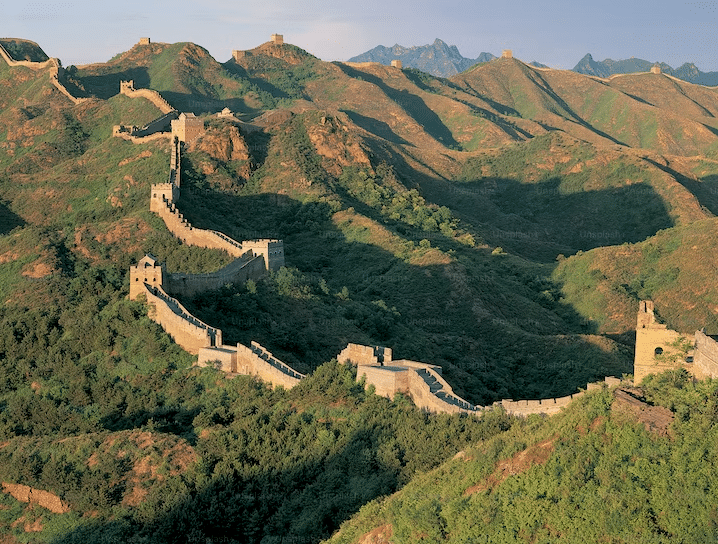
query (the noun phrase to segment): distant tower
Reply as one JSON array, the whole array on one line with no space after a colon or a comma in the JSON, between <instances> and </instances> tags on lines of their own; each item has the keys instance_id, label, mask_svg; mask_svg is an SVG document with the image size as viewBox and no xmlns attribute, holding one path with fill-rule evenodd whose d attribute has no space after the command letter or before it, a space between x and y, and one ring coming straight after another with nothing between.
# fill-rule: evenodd
<instances>
[{"instance_id":1,"label":"distant tower","mask_svg":"<svg viewBox=\"0 0 718 544\"><path fill-rule=\"evenodd\" d=\"M513 58L513 55L512 50L507 49L502 51L502 58Z\"/></svg>"},{"instance_id":2,"label":"distant tower","mask_svg":"<svg viewBox=\"0 0 718 544\"><path fill-rule=\"evenodd\" d=\"M401 60L396 59L391 61L391 66L397 68L401 70L403 66Z\"/></svg>"},{"instance_id":3,"label":"distant tower","mask_svg":"<svg viewBox=\"0 0 718 544\"><path fill-rule=\"evenodd\" d=\"M277 45L280 45L284 43L283 40L283 35L279 34L272 34L271 37L271 42Z\"/></svg>"},{"instance_id":4,"label":"distant tower","mask_svg":"<svg viewBox=\"0 0 718 544\"><path fill-rule=\"evenodd\" d=\"M152 40L148 37L141 37L139 41L139 45L150 45L151 41Z\"/></svg>"},{"instance_id":5,"label":"distant tower","mask_svg":"<svg viewBox=\"0 0 718 544\"><path fill-rule=\"evenodd\" d=\"M135 90L134 86L134 82L133 80L125 81L121 80L120 83L120 94L122 94L131 95Z\"/></svg>"},{"instance_id":6,"label":"distant tower","mask_svg":"<svg viewBox=\"0 0 718 544\"><path fill-rule=\"evenodd\" d=\"M662 72L660 65L655 65L651 67L651 73L656 74L661 74Z\"/></svg>"}]
</instances>

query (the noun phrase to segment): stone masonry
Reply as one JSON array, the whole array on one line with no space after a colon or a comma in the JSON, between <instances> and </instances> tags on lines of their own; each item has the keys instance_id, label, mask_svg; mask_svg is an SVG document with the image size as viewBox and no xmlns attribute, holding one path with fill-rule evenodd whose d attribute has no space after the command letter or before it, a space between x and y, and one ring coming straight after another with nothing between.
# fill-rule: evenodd
<instances>
[{"instance_id":1,"label":"stone masonry","mask_svg":"<svg viewBox=\"0 0 718 544\"><path fill-rule=\"evenodd\" d=\"M221 249L235 257L234 261L216 272L205 274L171 274L151 255L146 255L134 266L130 266L130 299L144 298L150 307L149 317L158 322L177 344L190 353L199 354L204 348L209 349L217 360L229 360L229 367L237 368L237 354L244 353L243 347L224 346L222 342L222 331L197 319L173 296L192 296L211 289L217 289L229 283L243 283L250 279L258 279L268 272L284 266L284 247L281 240L256 240L240 243L219 232L194 228L179 212L175 206L175 201L179 198L181 182L181 155L182 143L176 138L172 145L168 182L153 185L150 194L150 209L162 218L170 231L187 244ZM269 354L265 358L259 357L264 363L253 364L251 368L263 370L252 372L271 383L290 387L303 376L277 360Z\"/></svg>"},{"instance_id":2,"label":"stone masonry","mask_svg":"<svg viewBox=\"0 0 718 544\"><path fill-rule=\"evenodd\" d=\"M718 378L718 342L701 331L696 331L693 335L681 334L656 321L653 301L640 301L637 319L634 370L634 382L639 383L648 375L679 368L686 369L695 379Z\"/></svg>"},{"instance_id":3,"label":"stone masonry","mask_svg":"<svg viewBox=\"0 0 718 544\"><path fill-rule=\"evenodd\" d=\"M364 380L366 387L373 386L376 394L392 399L398 393L409 396L417 407L430 412L439 413L463 413L479 415L486 410L498 407L513 415L526 416L533 414L553 415L582 395L584 391L560 398L515 401L508 399L497 402L492 406L483 406L473 405L455 394L449 384L443 379L440 366L407 360L391 360L391 349L377 346L366 346L350 343L338 356L339 363L350 363L357 366L357 381ZM606 378L605 383L609 386L618 385L621 381L616 378ZM587 390L602 387L604 384L587 384ZM378 356L381 352L389 355L380 362Z\"/></svg>"}]
</instances>

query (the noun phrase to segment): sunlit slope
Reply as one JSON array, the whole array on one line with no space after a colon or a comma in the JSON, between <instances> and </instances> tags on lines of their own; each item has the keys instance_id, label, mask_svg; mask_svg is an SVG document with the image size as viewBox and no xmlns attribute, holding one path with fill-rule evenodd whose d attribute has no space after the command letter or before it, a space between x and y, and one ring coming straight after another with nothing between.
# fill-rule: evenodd
<instances>
[{"instance_id":1,"label":"sunlit slope","mask_svg":"<svg viewBox=\"0 0 718 544\"><path fill-rule=\"evenodd\" d=\"M566 131L578 138L601 144L612 144L652 150L660 153L686 155L715 152L718 139L716 135L715 106L716 90L682 82L671 85L673 81L660 74L616 77L608 81L586 76L569 71L536 69L514 59L503 59L485 64L451 79L458 86L481 97L487 97L513 110L514 114L538 122L546 127Z\"/></svg>"},{"instance_id":2,"label":"sunlit slope","mask_svg":"<svg viewBox=\"0 0 718 544\"><path fill-rule=\"evenodd\" d=\"M543 421L535 420L469 449L435 470L419 476L399 492L366 505L326 542L347 544L437 542L644 542L657 543L678 541L713 542L718 535L713 506L718 496L718 481L705 463L716 456L715 384L692 385L680 376L665 376L651 381L643 390L631 390L636 397L646 396L643 403L627 392L594 392L569 406L564 413ZM668 406L680 407L674 417ZM675 499L692 496L695 501Z\"/></svg>"},{"instance_id":3,"label":"sunlit slope","mask_svg":"<svg viewBox=\"0 0 718 544\"><path fill-rule=\"evenodd\" d=\"M301 98L303 79L316 77L315 69L320 63L314 57L294 46L265 44L248 53L251 58L249 63L238 63L232 58L223 64L214 59L205 48L189 42L181 42L172 44L158 43L136 45L105 63L82 66L71 72L88 94L106 99L119 92L119 81L133 80L136 88L149 88L160 92L176 109L198 113L219 111L226 106L240 114L274 107L283 100Z\"/></svg>"},{"instance_id":4,"label":"sunlit slope","mask_svg":"<svg viewBox=\"0 0 718 544\"><path fill-rule=\"evenodd\" d=\"M653 299L659 313L672 328L689 334L705 326L709 334L716 334L718 330L716 315L718 308L718 296L715 289L716 251L716 236L718 232L718 220L711 218L661 232L642 243L600 248L569 258L559 264L553 277L562 284L565 301L582 315L600 324L603 331L627 331L635 327L636 304L638 299Z\"/></svg>"}]
</instances>

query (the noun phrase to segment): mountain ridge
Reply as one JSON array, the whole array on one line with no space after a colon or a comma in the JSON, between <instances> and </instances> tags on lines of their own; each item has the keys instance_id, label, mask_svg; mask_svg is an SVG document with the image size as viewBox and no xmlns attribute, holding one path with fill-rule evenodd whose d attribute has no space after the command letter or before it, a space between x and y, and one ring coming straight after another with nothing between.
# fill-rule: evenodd
<instances>
[{"instance_id":1,"label":"mountain ridge","mask_svg":"<svg viewBox=\"0 0 718 544\"><path fill-rule=\"evenodd\" d=\"M676 459L705 459L694 452L716 445L716 384L693 384L678 373L655 378L672 392L645 390L646 399L675 411L679 441L697 433L653 472L634 453L646 433L613 409L609 391L590 392L554 420L515 420L497 410L480 419L424 415L405 397L383 399L358 386L354 369L328 362L348 342L391 347L398 357L437 364L458 395L473 401L562 396L597 378L631 373L637 299L653 298L675 331L704 325L716 333L714 272L718 264L718 109L717 90L653 74L634 74L605 81L566 70L538 70L512 57L480 64L448 79L374 64L325 63L288 44L265 44L220 64L201 45L183 43L139 46L105 64L68 68L66 75L90 100L77 105L53 87L47 72L0 63L0 395L0 480L53 492L74 511L63 521L0 495L0 528L25 539L21 518L46 529L36 537L55 542L129 541L133 537L160 544L177 535L255 542L325 539L364 505L395 526L395 541L443 540L445 531L457 541L485 540L486 534L461 534L463 517L503 496L549 507L555 523L537 522L522 534L547 541L570 529L576 503L554 510L554 499L595 499L598 512L621 488L613 513L626 523L620 535L636 536L624 509L640 493L664 490ZM200 369L148 316L147 306L127 300L128 268L149 251L173 271L201 273L216 271L228 256L179 243L146 208L151 185L166 182L169 136L140 145L112 137L116 124L144 126L162 113L151 102L119 94L120 81L134 79L136 88L158 90L175 109L195 112L207 128L182 154L182 193L176 207L191 224L239 239L282 238L288 266L264 280L233 286L180 302L201 321L219 326L230 343L257 341L292 366L314 372L289 392L242 377L227 379L213 368ZM537 488L517 473L505 478L501 466L516 455L556 465ZM420 484L425 472L458 453L455 463L470 469L458 482ZM696 470L698 495L697 506L712 506L717 487ZM155 460L175 450L179 460L154 470L144 449L161 437ZM671 506L659 502L641 518L649 529L666 518ZM416 484L386 502L388 516L380 501L416 477ZM521 524L507 517L494 528L511 532ZM611 536L615 521L585 542ZM504 486L526 483L519 498ZM570 476L554 494L557 472ZM375 530L370 519L358 529Z\"/></svg>"},{"instance_id":2,"label":"mountain ridge","mask_svg":"<svg viewBox=\"0 0 718 544\"><path fill-rule=\"evenodd\" d=\"M572 70L579 73L606 78L616 74L623 74L641 72L648 72L654 67L659 67L661 72L685 81L707 86L718 86L718 72L703 72L693 63L686 62L677 68L673 68L665 62L652 62L641 59L633 58L615 61L609 58L602 61L595 61L589 52L576 64Z\"/></svg>"},{"instance_id":3,"label":"mountain ridge","mask_svg":"<svg viewBox=\"0 0 718 544\"><path fill-rule=\"evenodd\" d=\"M437 37L433 43L422 46L405 47L397 44L391 47L380 45L366 52L351 58L347 62L379 62L386 65L390 65L392 60L400 60L407 67L415 68L439 77L448 77L462 72L477 63L487 62L496 58L492 53L482 52L476 59L464 58L454 44L450 46Z\"/></svg>"}]
</instances>

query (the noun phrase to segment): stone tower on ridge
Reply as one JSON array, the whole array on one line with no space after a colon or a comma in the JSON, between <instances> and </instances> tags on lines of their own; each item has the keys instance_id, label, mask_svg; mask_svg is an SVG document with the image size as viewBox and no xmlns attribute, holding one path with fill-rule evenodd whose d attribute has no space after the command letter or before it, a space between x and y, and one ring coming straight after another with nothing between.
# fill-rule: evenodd
<instances>
[{"instance_id":1,"label":"stone tower on ridge","mask_svg":"<svg viewBox=\"0 0 718 544\"><path fill-rule=\"evenodd\" d=\"M164 267L158 262L154 256L148 254L144 257L134 266L130 266L130 291L129 296L130 300L135 300L140 294L144 292L144 283L154 287L160 287L164 284L165 276Z\"/></svg>"}]
</instances>

